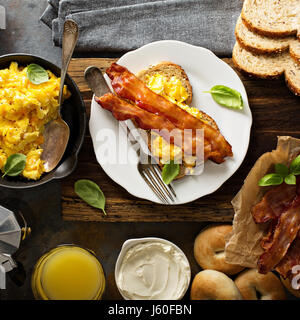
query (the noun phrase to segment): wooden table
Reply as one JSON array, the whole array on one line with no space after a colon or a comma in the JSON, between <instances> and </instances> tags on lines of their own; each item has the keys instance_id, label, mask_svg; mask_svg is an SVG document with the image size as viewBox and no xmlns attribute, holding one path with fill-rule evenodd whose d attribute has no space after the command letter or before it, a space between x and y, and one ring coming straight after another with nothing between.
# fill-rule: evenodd
<instances>
[{"instance_id":1,"label":"wooden table","mask_svg":"<svg viewBox=\"0 0 300 320\"><path fill-rule=\"evenodd\" d=\"M96 160L89 131L87 130L85 140L79 156L78 166L74 173L62 181L62 215L65 220L75 220L117 222L136 222L207 221L220 222L231 221L234 214L230 201L240 188L246 176L258 157L263 153L272 150L276 145L278 135L290 135L300 138L300 125L299 121L300 109L300 98L293 95L286 87L283 79L277 80L268 80L252 79L239 73L240 77L245 85L253 118L253 123L249 148L244 161L235 174L229 179L215 192L190 203L183 205L166 206L152 203L146 200L135 198L109 178L104 172ZM116 59L98 58L80 58L72 59L69 69L69 73L79 87L86 105L87 113L89 117L92 94L85 82L83 75L85 68L91 65L97 66L104 71ZM108 214L105 218L100 211L89 206L80 199L74 192L74 182L82 178L92 180L99 184L106 197L106 210ZM233 67L231 59L224 59L229 65Z\"/></svg>"}]
</instances>

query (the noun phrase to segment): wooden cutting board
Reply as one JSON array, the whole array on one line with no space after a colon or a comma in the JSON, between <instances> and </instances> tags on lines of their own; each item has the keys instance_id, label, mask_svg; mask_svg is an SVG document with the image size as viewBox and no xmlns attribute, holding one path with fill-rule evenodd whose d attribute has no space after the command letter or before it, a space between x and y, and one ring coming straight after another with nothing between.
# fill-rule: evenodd
<instances>
[{"instance_id":1,"label":"wooden cutting board","mask_svg":"<svg viewBox=\"0 0 300 320\"><path fill-rule=\"evenodd\" d=\"M253 117L253 123L249 148L244 162L234 175L224 183L222 187L212 194L185 205L167 206L155 204L145 200L135 198L109 178L100 167L96 160L89 131L87 130L85 140L79 156L77 168L73 174L62 181L62 215L65 220L102 221L111 222L131 222L196 221L211 221L218 222L231 221L234 213L230 202L241 187L246 176L258 157L263 153L272 150L276 145L278 135L290 135L300 138L300 98L293 95L286 87L283 79L277 80L267 80L253 79L239 74L246 88ZM84 80L83 74L86 67L94 65L104 70L116 59L98 58L78 58L71 61L69 69L69 74L76 82L81 92L86 105L87 113L89 118L92 94ZM105 218L100 211L89 206L74 193L74 183L79 179L90 179L94 181L100 186L106 197L106 210L108 214ZM232 66L231 58L223 60ZM234 122L231 127L234 131Z\"/></svg>"}]
</instances>

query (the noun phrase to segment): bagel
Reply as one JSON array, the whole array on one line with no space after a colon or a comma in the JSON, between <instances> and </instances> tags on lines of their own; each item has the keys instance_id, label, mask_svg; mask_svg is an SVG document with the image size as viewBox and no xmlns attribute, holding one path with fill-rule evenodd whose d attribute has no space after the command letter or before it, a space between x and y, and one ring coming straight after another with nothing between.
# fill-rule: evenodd
<instances>
[{"instance_id":1,"label":"bagel","mask_svg":"<svg viewBox=\"0 0 300 320\"><path fill-rule=\"evenodd\" d=\"M234 282L226 275L218 271L212 270L203 270L196 275L193 281L191 286L190 299L193 300L242 300L242 296Z\"/></svg>"},{"instance_id":2,"label":"bagel","mask_svg":"<svg viewBox=\"0 0 300 320\"><path fill-rule=\"evenodd\" d=\"M261 274L255 269L250 269L245 271L238 275L234 282L238 288L241 293L244 300L285 300L286 296L284 288L279 279L274 273L270 272L266 274Z\"/></svg>"},{"instance_id":3,"label":"bagel","mask_svg":"<svg viewBox=\"0 0 300 320\"><path fill-rule=\"evenodd\" d=\"M300 298L300 289L297 290L292 287L291 280L289 278L285 279L284 280L281 276L281 281L285 287L290 293L296 297Z\"/></svg>"},{"instance_id":4,"label":"bagel","mask_svg":"<svg viewBox=\"0 0 300 320\"><path fill-rule=\"evenodd\" d=\"M196 238L194 244L194 256L197 262L201 267L203 269L211 269L219 271L224 273L228 275L232 275L238 273L244 269L244 267L238 265L234 265L230 264L225 261L225 242L226 236L232 232L232 225L215 225L207 228L200 232Z\"/></svg>"}]
</instances>

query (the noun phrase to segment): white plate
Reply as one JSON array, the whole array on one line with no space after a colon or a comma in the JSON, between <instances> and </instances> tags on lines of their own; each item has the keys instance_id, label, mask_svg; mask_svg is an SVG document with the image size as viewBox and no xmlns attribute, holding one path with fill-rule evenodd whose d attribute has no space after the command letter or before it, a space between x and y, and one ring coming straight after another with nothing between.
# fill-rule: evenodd
<instances>
[{"instance_id":1,"label":"white plate","mask_svg":"<svg viewBox=\"0 0 300 320\"><path fill-rule=\"evenodd\" d=\"M162 61L171 61L181 66L187 74L193 88L193 100L191 106L201 109L213 118L219 127L221 132L232 147L233 157L227 158L225 162L219 165L209 161L205 162L204 172L197 176L187 176L172 183L178 198L176 204L182 204L190 202L213 192L219 188L226 180L232 176L242 163L248 148L252 121L252 117L245 89L240 79L233 69L207 49L172 40L165 40L151 43L124 55L119 59L118 63L128 68L131 72L136 73ZM142 178L137 169L138 160L132 147L128 145L127 150L135 160L128 164L112 164L102 159L100 149L103 143L108 141L101 141L100 130L104 128L118 132L118 121L114 119L111 113L101 108L93 99L91 107L90 131L97 160L108 176L134 196L152 201L156 203L161 203ZM235 89L241 93L244 103L243 111L232 110L215 103L210 94L201 93L218 84L225 85ZM120 152L117 147L126 145L127 138L122 129L117 138L116 145L111 144L110 152L113 156Z\"/></svg>"}]
</instances>

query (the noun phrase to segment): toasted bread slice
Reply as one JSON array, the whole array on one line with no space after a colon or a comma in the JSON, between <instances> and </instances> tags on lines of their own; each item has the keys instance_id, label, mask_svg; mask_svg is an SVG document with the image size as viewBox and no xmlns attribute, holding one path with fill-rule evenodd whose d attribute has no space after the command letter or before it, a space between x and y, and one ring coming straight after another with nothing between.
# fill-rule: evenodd
<instances>
[{"instance_id":1,"label":"toasted bread slice","mask_svg":"<svg viewBox=\"0 0 300 320\"><path fill-rule=\"evenodd\" d=\"M292 42L298 42L294 36L290 36L282 38L272 38L264 36L254 32L247 28L247 27L240 16L236 24L235 33L236 39L242 47L256 54L271 54L283 52L288 50Z\"/></svg>"},{"instance_id":2,"label":"toasted bread slice","mask_svg":"<svg viewBox=\"0 0 300 320\"><path fill-rule=\"evenodd\" d=\"M182 84L185 88L188 94L188 98L183 102L188 105L192 102L193 93L192 92L192 87L190 83L187 75L183 69L178 65L171 62L164 61L160 63L145 70L143 70L137 74L137 77L145 83L147 79L147 76L151 76L157 74L157 73L164 76L168 79L174 76L179 79ZM216 123L213 118L212 118L201 110L199 116L207 123L217 130L219 129ZM189 169L186 163L180 164L180 171L176 179L179 179L185 176ZM148 132L149 149L151 150L151 141L150 132ZM159 162L159 166L163 167L163 163Z\"/></svg>"},{"instance_id":3,"label":"toasted bread slice","mask_svg":"<svg viewBox=\"0 0 300 320\"><path fill-rule=\"evenodd\" d=\"M296 95L300 95L300 66L291 56L289 52L285 52L275 55L262 55L254 54L251 52L240 46L238 42L234 46L232 57L234 63L237 68L247 74L255 77L267 79L274 79L279 78L283 73L285 76L286 82L291 91Z\"/></svg>"},{"instance_id":4,"label":"toasted bread slice","mask_svg":"<svg viewBox=\"0 0 300 320\"><path fill-rule=\"evenodd\" d=\"M244 22L250 30L262 35L276 38L280 37L284 37L292 35L299 34L300 1L300 0L245 0L243 6L241 15Z\"/></svg>"},{"instance_id":5,"label":"toasted bread slice","mask_svg":"<svg viewBox=\"0 0 300 320\"><path fill-rule=\"evenodd\" d=\"M193 95L192 91L192 87L190 83L187 75L183 69L178 65L171 62L166 62L166 61L160 63L145 70L143 70L137 74L137 77L144 82L146 82L146 77L154 75L158 73L164 76L169 80L170 78L174 76L181 81L182 84L186 90L188 94L188 98L186 99L185 103L189 105L192 101Z\"/></svg>"}]
</instances>

